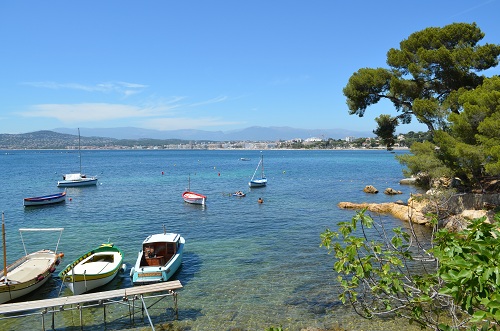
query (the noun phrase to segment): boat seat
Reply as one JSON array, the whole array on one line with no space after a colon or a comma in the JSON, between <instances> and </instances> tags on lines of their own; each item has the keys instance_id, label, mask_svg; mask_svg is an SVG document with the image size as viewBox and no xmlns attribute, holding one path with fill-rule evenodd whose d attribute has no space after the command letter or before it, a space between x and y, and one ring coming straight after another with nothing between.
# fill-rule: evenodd
<instances>
[{"instance_id":1,"label":"boat seat","mask_svg":"<svg viewBox=\"0 0 500 331\"><path fill-rule=\"evenodd\" d=\"M162 266L166 263L165 262L164 256L158 256L154 257L146 257L146 262L148 266Z\"/></svg>"}]
</instances>

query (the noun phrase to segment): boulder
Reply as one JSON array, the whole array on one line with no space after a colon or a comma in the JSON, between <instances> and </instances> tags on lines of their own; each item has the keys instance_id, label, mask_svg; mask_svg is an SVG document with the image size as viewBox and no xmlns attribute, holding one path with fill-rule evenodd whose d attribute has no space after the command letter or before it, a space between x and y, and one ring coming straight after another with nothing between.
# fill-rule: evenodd
<instances>
[{"instance_id":1,"label":"boulder","mask_svg":"<svg viewBox=\"0 0 500 331\"><path fill-rule=\"evenodd\" d=\"M378 193L378 191L375 187L371 185L367 185L363 190L365 193L369 193L374 194Z\"/></svg>"},{"instance_id":2,"label":"boulder","mask_svg":"<svg viewBox=\"0 0 500 331\"><path fill-rule=\"evenodd\" d=\"M416 185L417 179L418 178L412 177L408 178L400 179L399 184L404 185Z\"/></svg>"},{"instance_id":3,"label":"boulder","mask_svg":"<svg viewBox=\"0 0 500 331\"><path fill-rule=\"evenodd\" d=\"M413 208L409 205L407 206L392 202L388 203L362 203L340 202L338 205L339 208L346 209L366 209L373 212L384 214L390 214L398 219L419 224L427 224L429 220L423 215L420 211Z\"/></svg>"},{"instance_id":4,"label":"boulder","mask_svg":"<svg viewBox=\"0 0 500 331\"><path fill-rule=\"evenodd\" d=\"M393 195L402 194L402 191L396 190L392 188L386 188L384 192L384 194L389 195Z\"/></svg>"}]
</instances>

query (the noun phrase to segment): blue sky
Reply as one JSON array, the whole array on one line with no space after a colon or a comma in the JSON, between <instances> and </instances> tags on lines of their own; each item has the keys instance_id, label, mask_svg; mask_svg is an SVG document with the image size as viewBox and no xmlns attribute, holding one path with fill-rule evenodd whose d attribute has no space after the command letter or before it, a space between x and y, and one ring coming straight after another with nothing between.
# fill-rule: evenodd
<instances>
[{"instance_id":1,"label":"blue sky","mask_svg":"<svg viewBox=\"0 0 500 331\"><path fill-rule=\"evenodd\" d=\"M386 67L386 52L391 48L399 48L399 43L412 33L433 26L439 27L456 22L476 22L486 35L482 42L500 44L500 0L433 0L407 1L403 0L355 1L320 0L304 1L291 0L243 1L230 0L166 1L89 0L85 1L18 1L0 2L0 133L21 133L65 127L110 128L128 126L160 130L195 129L214 131L229 131L255 126L285 126L307 129L331 129L340 128L371 132L375 126L374 118L383 113L395 113L390 103L369 107L363 119L349 114L342 90L353 73L363 67ZM399 127L398 132L426 130L415 120L412 124ZM486 74L500 74L500 70L496 68Z\"/></svg>"}]
</instances>

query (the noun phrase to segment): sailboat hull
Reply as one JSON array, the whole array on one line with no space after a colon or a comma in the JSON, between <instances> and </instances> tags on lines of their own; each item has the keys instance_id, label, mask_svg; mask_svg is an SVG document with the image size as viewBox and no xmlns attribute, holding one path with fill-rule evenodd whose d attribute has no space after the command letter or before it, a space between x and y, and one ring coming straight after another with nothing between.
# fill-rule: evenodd
<instances>
[{"instance_id":1,"label":"sailboat hull","mask_svg":"<svg viewBox=\"0 0 500 331\"><path fill-rule=\"evenodd\" d=\"M267 179L264 173L263 156L261 153L261 158L253 175L251 179L248 184L250 188L261 187L263 187L267 185ZM255 176L260 167L261 173L261 174L260 178L255 178Z\"/></svg>"},{"instance_id":2,"label":"sailboat hull","mask_svg":"<svg viewBox=\"0 0 500 331\"><path fill-rule=\"evenodd\" d=\"M79 174L68 174L64 176L67 179L60 181L58 181L57 186L60 187L71 187L88 186L97 185L98 178L96 177L84 177Z\"/></svg>"},{"instance_id":3,"label":"sailboat hull","mask_svg":"<svg viewBox=\"0 0 500 331\"><path fill-rule=\"evenodd\" d=\"M266 186L267 183L267 179L265 178L261 178L263 179L255 179L250 181L249 183L249 187L262 187Z\"/></svg>"},{"instance_id":4,"label":"sailboat hull","mask_svg":"<svg viewBox=\"0 0 500 331\"><path fill-rule=\"evenodd\" d=\"M3 279L3 272L0 272L1 279L0 282L0 304L22 297L34 291L43 285L51 277L51 273L55 271L55 267L59 262L59 255L52 251L48 250L42 250L23 257L8 267L8 281L6 284Z\"/></svg>"}]
</instances>

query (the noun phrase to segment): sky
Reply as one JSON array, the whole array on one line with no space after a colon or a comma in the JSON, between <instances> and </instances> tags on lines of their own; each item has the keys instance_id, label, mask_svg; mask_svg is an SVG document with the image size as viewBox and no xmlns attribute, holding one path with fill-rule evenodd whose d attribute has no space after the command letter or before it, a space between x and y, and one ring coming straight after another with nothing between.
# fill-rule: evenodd
<instances>
[{"instance_id":1,"label":"sky","mask_svg":"<svg viewBox=\"0 0 500 331\"><path fill-rule=\"evenodd\" d=\"M134 127L159 130L191 129L228 132L254 126L311 129L346 129L371 132L376 126L374 119L382 113L396 114L391 103L382 103L369 107L363 118L349 114L342 90L352 74L362 67L386 68L386 53L414 32L430 27L440 27L457 22L475 23L486 34L481 43L500 43L500 0L365 0L261 0L247 1L225 0L188 0L180 1L158 0L139 1L119 0L53 1L0 1L0 133L22 133L59 128L101 128ZM425 131L426 127L414 120L409 125L400 125L397 132ZM500 74L500 70L494 67L486 75Z\"/></svg>"}]
</instances>

